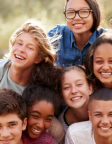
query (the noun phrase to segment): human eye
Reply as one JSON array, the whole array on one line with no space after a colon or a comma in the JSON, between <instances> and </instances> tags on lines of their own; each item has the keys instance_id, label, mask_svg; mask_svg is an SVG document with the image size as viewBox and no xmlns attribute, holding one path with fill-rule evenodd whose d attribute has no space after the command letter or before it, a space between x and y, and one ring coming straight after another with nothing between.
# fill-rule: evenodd
<instances>
[{"instance_id":1,"label":"human eye","mask_svg":"<svg viewBox=\"0 0 112 144\"><path fill-rule=\"evenodd\" d=\"M17 125L16 123L13 123L9 124L9 127L13 127Z\"/></svg>"},{"instance_id":2,"label":"human eye","mask_svg":"<svg viewBox=\"0 0 112 144\"><path fill-rule=\"evenodd\" d=\"M27 47L31 50L32 50L34 49L30 46Z\"/></svg>"},{"instance_id":3,"label":"human eye","mask_svg":"<svg viewBox=\"0 0 112 144\"><path fill-rule=\"evenodd\" d=\"M73 17L75 13L74 11L66 11L66 15L67 17L71 17L72 16Z\"/></svg>"},{"instance_id":4,"label":"human eye","mask_svg":"<svg viewBox=\"0 0 112 144\"><path fill-rule=\"evenodd\" d=\"M30 116L34 119L38 119L39 117L36 115L32 115Z\"/></svg>"},{"instance_id":5,"label":"human eye","mask_svg":"<svg viewBox=\"0 0 112 144\"><path fill-rule=\"evenodd\" d=\"M16 45L20 45L21 47L22 43L20 42L16 42Z\"/></svg>"},{"instance_id":6,"label":"human eye","mask_svg":"<svg viewBox=\"0 0 112 144\"><path fill-rule=\"evenodd\" d=\"M46 120L47 122L51 122L53 120L51 118L47 118Z\"/></svg>"},{"instance_id":7,"label":"human eye","mask_svg":"<svg viewBox=\"0 0 112 144\"><path fill-rule=\"evenodd\" d=\"M101 60L96 60L95 63L98 64L102 64L104 62Z\"/></svg>"},{"instance_id":8,"label":"human eye","mask_svg":"<svg viewBox=\"0 0 112 144\"><path fill-rule=\"evenodd\" d=\"M99 113L97 114L96 114L93 116L99 117L102 115Z\"/></svg>"},{"instance_id":9,"label":"human eye","mask_svg":"<svg viewBox=\"0 0 112 144\"><path fill-rule=\"evenodd\" d=\"M79 11L81 12L79 13L89 13L89 10L83 9Z\"/></svg>"},{"instance_id":10,"label":"human eye","mask_svg":"<svg viewBox=\"0 0 112 144\"><path fill-rule=\"evenodd\" d=\"M109 116L112 117L112 113L110 113Z\"/></svg>"},{"instance_id":11,"label":"human eye","mask_svg":"<svg viewBox=\"0 0 112 144\"><path fill-rule=\"evenodd\" d=\"M64 88L63 86L63 90L67 90L71 87L69 86L65 86Z\"/></svg>"},{"instance_id":12,"label":"human eye","mask_svg":"<svg viewBox=\"0 0 112 144\"><path fill-rule=\"evenodd\" d=\"M84 84L80 83L75 84L78 86L82 86Z\"/></svg>"},{"instance_id":13,"label":"human eye","mask_svg":"<svg viewBox=\"0 0 112 144\"><path fill-rule=\"evenodd\" d=\"M112 63L112 60L109 60L109 63Z\"/></svg>"}]
</instances>

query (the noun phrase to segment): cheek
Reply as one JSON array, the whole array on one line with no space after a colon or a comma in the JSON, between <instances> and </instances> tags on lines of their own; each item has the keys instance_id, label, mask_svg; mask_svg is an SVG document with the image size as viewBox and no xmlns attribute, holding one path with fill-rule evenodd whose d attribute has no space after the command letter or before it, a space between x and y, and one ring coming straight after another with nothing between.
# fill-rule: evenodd
<instances>
[{"instance_id":1,"label":"cheek","mask_svg":"<svg viewBox=\"0 0 112 144\"><path fill-rule=\"evenodd\" d=\"M51 122L47 122L43 125L45 125L45 130L46 130L51 126Z\"/></svg>"},{"instance_id":2,"label":"cheek","mask_svg":"<svg viewBox=\"0 0 112 144\"><path fill-rule=\"evenodd\" d=\"M27 123L29 126L30 126L36 123L34 119L29 117L28 116Z\"/></svg>"}]
</instances>

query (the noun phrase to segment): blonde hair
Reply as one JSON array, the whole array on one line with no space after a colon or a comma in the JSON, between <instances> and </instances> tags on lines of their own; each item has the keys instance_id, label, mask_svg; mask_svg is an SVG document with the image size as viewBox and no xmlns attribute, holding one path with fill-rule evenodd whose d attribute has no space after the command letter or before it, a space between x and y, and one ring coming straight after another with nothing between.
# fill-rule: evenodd
<instances>
[{"instance_id":1,"label":"blonde hair","mask_svg":"<svg viewBox=\"0 0 112 144\"><path fill-rule=\"evenodd\" d=\"M8 55L4 55L9 59L10 59L10 54L12 47L14 44L18 36L19 36L23 33L28 33L37 40L38 50L38 56L40 57L46 62L53 65L55 63L56 59L56 53L55 55L56 51L55 52L56 48L54 49L52 44L51 46L51 42L44 29L41 23L38 21L34 19L30 19L23 23L23 25L15 31L12 35L9 40L9 49L10 47ZM54 40L55 41L56 41L55 37ZM53 38L52 41L53 43Z\"/></svg>"}]
</instances>

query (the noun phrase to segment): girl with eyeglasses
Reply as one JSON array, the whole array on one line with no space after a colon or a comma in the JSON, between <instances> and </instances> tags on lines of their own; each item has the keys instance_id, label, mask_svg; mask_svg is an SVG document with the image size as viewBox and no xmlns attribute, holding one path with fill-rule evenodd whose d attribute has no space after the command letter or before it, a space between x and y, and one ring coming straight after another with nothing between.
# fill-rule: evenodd
<instances>
[{"instance_id":1,"label":"girl with eyeglasses","mask_svg":"<svg viewBox=\"0 0 112 144\"><path fill-rule=\"evenodd\" d=\"M57 34L57 35L61 35L59 48L58 53L57 51L58 57L56 63L56 65L61 66L81 65L83 65L83 64L86 54L87 51L93 42L105 31L108 31L104 29L100 27L99 27L101 19L101 15L99 6L96 0L79 0L77 3L77 0L66 0L64 14L66 19L67 25L58 25L54 28L48 32L48 35L52 37L53 36Z\"/></svg>"}]
</instances>

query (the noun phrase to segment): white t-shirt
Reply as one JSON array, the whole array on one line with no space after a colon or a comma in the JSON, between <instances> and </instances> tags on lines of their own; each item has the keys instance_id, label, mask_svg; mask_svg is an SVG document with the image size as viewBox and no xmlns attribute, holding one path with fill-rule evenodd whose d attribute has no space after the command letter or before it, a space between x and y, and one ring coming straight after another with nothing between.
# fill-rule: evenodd
<instances>
[{"instance_id":1,"label":"white t-shirt","mask_svg":"<svg viewBox=\"0 0 112 144\"><path fill-rule=\"evenodd\" d=\"M23 86L19 85L13 81L11 79L9 75L9 72L10 66L6 66L9 65L10 65L11 61L10 61L6 59L0 59L0 89L3 89L4 88L13 90L20 94L22 94L23 90L27 87L25 86Z\"/></svg>"},{"instance_id":2,"label":"white t-shirt","mask_svg":"<svg viewBox=\"0 0 112 144\"><path fill-rule=\"evenodd\" d=\"M89 121L85 121L87 122L83 122L75 123L69 126L69 127L66 133L65 140L65 144L96 144L94 139L94 135L91 122Z\"/></svg>"}]
</instances>

